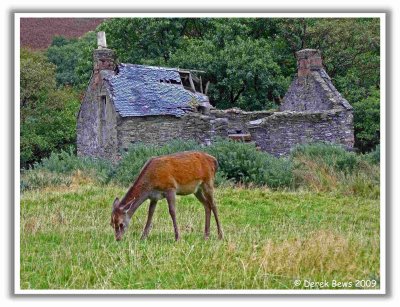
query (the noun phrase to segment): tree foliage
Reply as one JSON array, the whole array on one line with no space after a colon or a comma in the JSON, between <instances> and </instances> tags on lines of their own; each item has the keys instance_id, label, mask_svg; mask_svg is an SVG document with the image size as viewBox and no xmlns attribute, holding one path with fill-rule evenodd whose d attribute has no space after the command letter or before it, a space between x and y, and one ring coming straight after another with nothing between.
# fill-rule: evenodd
<instances>
[{"instance_id":1,"label":"tree foliage","mask_svg":"<svg viewBox=\"0 0 400 307\"><path fill-rule=\"evenodd\" d=\"M379 87L380 79L380 36L379 19L363 19L348 18L344 19L318 19L313 26L309 28L309 47L321 50L326 69L338 89L347 100L352 104L366 98L371 94L370 90Z\"/></svg>"},{"instance_id":2,"label":"tree foliage","mask_svg":"<svg viewBox=\"0 0 400 307\"><path fill-rule=\"evenodd\" d=\"M76 116L79 106L79 98L77 92L71 88L66 87L57 89L55 86L55 74L54 65L46 61L44 55L38 53L25 50L21 55L21 62L30 63L35 63L32 65L21 65L21 76L25 76L32 75L32 78L25 78L23 83L21 77L21 92L28 93L26 103L21 103L21 112L20 135L21 133L20 146L21 152L20 159L22 167L27 167L33 163L45 157L49 156L51 152L75 146L76 134ZM44 78L39 80L38 76Z\"/></svg>"},{"instance_id":3,"label":"tree foliage","mask_svg":"<svg viewBox=\"0 0 400 307\"><path fill-rule=\"evenodd\" d=\"M367 97L353 104L354 112L354 126L356 138L356 147L363 151L369 151L374 149L379 144L380 136L380 94L378 88L373 88L368 91L372 94Z\"/></svg>"},{"instance_id":4,"label":"tree foliage","mask_svg":"<svg viewBox=\"0 0 400 307\"><path fill-rule=\"evenodd\" d=\"M20 103L22 107L30 104L34 104L44 92L55 88L55 72L56 66L53 64L48 62L46 58L42 53L30 51L26 49L21 49L20 56Z\"/></svg>"},{"instance_id":5,"label":"tree foliage","mask_svg":"<svg viewBox=\"0 0 400 307\"><path fill-rule=\"evenodd\" d=\"M88 83L93 64L92 63L92 53L96 46L96 34L93 32L89 32L79 39L68 39L59 36L55 36L51 45L47 50L47 54L48 60L56 66L56 81L58 86L62 86L66 85L73 86L79 89L83 89Z\"/></svg>"}]
</instances>

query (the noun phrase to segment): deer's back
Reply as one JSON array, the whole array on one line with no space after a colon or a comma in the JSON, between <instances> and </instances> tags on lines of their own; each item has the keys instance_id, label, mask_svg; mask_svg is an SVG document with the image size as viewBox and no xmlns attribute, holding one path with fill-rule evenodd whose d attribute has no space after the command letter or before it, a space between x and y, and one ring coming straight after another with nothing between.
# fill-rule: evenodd
<instances>
[{"instance_id":1,"label":"deer's back","mask_svg":"<svg viewBox=\"0 0 400 307\"><path fill-rule=\"evenodd\" d=\"M182 152L180 153L157 157L150 159L142 171L144 176L144 180L148 180L155 189L164 190L173 188L185 190L185 186L190 190L192 186L204 182L213 182L217 168L217 162L215 158L205 153L199 152Z\"/></svg>"}]
</instances>

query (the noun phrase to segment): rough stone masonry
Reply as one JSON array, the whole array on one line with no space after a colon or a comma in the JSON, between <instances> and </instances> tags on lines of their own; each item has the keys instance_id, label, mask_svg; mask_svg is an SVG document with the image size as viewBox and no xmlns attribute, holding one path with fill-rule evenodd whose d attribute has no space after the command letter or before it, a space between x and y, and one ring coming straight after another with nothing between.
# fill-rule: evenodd
<instances>
[{"instance_id":1,"label":"rough stone masonry","mask_svg":"<svg viewBox=\"0 0 400 307\"><path fill-rule=\"evenodd\" d=\"M193 140L206 145L211 143L215 137L228 137L236 133L250 135L251 141L262 150L277 156L287 155L295 145L311 142L320 141L342 144L347 148L352 148L354 144L353 117L352 107L338 92L323 67L320 51L307 48L296 53L298 68L298 72L286 94L278 111L264 111L246 112L239 109L219 110L210 108L207 96L200 92L188 89L184 86L178 69L127 64L116 64L114 51L107 48L104 34L99 34L99 48L94 51L93 58L94 63L93 72L78 115L77 126L77 141L78 155L106 158L114 161L118 160L122 152L136 143L155 144L161 145L172 140Z\"/></svg>"},{"instance_id":2,"label":"rough stone masonry","mask_svg":"<svg viewBox=\"0 0 400 307\"><path fill-rule=\"evenodd\" d=\"M348 150L354 147L353 110L351 106L336 89L323 67L320 51L312 49L304 49L296 53L298 68L298 72L287 92L280 107L280 111L262 119L249 122L248 128L252 136L260 148L277 156L288 154L295 145L319 141L335 143L344 145Z\"/></svg>"}]
</instances>

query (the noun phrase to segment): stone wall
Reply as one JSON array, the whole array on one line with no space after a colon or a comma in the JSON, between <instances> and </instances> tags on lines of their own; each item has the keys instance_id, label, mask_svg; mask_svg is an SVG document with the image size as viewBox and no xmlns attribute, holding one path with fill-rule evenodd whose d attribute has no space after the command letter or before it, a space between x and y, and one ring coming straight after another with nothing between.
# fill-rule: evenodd
<instances>
[{"instance_id":1,"label":"stone wall","mask_svg":"<svg viewBox=\"0 0 400 307\"><path fill-rule=\"evenodd\" d=\"M293 81L289 89L284 98L284 102L280 106L280 111L296 111L300 112L307 111L319 111L332 109L333 105L332 101L330 101L325 93L324 94L323 82L318 82L317 79L320 79L319 72L312 72L313 75L307 77L297 78Z\"/></svg>"},{"instance_id":2,"label":"stone wall","mask_svg":"<svg viewBox=\"0 0 400 307\"><path fill-rule=\"evenodd\" d=\"M77 154L80 156L97 156L100 149L98 140L99 122L99 105L96 92L88 89L92 89L92 78L91 81L83 99L78 115L77 122Z\"/></svg>"},{"instance_id":3,"label":"stone wall","mask_svg":"<svg viewBox=\"0 0 400 307\"><path fill-rule=\"evenodd\" d=\"M331 110L319 112L278 112L268 117L254 121L249 123L248 127L253 139L262 150L277 156L287 155L295 145L319 141L336 143L344 145L347 148L351 149L354 144L353 115L351 110L345 110Z\"/></svg>"},{"instance_id":4,"label":"stone wall","mask_svg":"<svg viewBox=\"0 0 400 307\"><path fill-rule=\"evenodd\" d=\"M241 110L212 110L207 116L199 113L186 113L183 117L167 116L149 116L120 118L117 123L118 127L118 132L117 136L118 140L118 148L125 150L135 143L156 144L161 145L174 140L194 140L202 144L208 144L216 137L226 137L231 133L235 133L240 130L243 133L248 133L247 123L250 121L272 115L273 112L259 111L261 112L245 112Z\"/></svg>"},{"instance_id":5,"label":"stone wall","mask_svg":"<svg viewBox=\"0 0 400 307\"><path fill-rule=\"evenodd\" d=\"M125 150L133 144L137 143L154 144L161 145L174 140L194 140L200 143L208 144L210 142L212 135L212 118L198 113L189 113L180 118L173 116L154 116L134 117L120 118L118 125L118 148Z\"/></svg>"},{"instance_id":6,"label":"stone wall","mask_svg":"<svg viewBox=\"0 0 400 307\"><path fill-rule=\"evenodd\" d=\"M79 156L85 156L100 157L112 160L116 160L118 155L117 124L117 114L106 92L104 87L100 86L94 85L95 80L92 78L81 105L77 120L77 152Z\"/></svg>"},{"instance_id":7,"label":"stone wall","mask_svg":"<svg viewBox=\"0 0 400 307\"><path fill-rule=\"evenodd\" d=\"M226 127L218 129L222 132L216 134L221 135L221 136L233 133L248 133L247 122L251 121L269 116L275 113L272 111L256 111L250 112L244 111L240 109L234 108L235 109L221 110L210 110L210 116L215 118L217 123L219 122L221 123L225 121Z\"/></svg>"}]
</instances>

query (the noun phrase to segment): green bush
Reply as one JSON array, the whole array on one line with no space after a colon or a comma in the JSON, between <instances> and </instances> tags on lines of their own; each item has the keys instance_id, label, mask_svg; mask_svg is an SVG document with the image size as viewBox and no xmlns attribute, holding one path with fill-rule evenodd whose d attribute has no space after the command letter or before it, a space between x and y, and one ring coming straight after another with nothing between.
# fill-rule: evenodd
<instances>
[{"instance_id":1,"label":"green bush","mask_svg":"<svg viewBox=\"0 0 400 307\"><path fill-rule=\"evenodd\" d=\"M364 155L365 159L369 162L375 164L379 164L380 162L380 145L378 144L373 151L370 152Z\"/></svg>"},{"instance_id":2,"label":"green bush","mask_svg":"<svg viewBox=\"0 0 400 307\"><path fill-rule=\"evenodd\" d=\"M20 158L22 167L26 168L34 163L39 161L45 157L47 157L53 152L57 152L61 150L66 150L71 146L75 146L76 142L76 115L79 109L80 104L78 94L69 88L64 88L50 91L40 99L33 104L29 104L21 108L21 156Z\"/></svg>"},{"instance_id":3,"label":"green bush","mask_svg":"<svg viewBox=\"0 0 400 307\"><path fill-rule=\"evenodd\" d=\"M204 150L217 158L219 164L219 168L225 175L227 179L232 180L237 183L261 185L266 185L272 188L283 187L291 187L293 180L291 162L287 159L283 158L279 159L267 153L258 151L254 145L240 142L236 142L224 139L220 139Z\"/></svg>"},{"instance_id":4,"label":"green bush","mask_svg":"<svg viewBox=\"0 0 400 307\"><path fill-rule=\"evenodd\" d=\"M299 145L294 148L291 153L291 159L295 159L296 157L301 156L306 157L312 160L320 160L328 166L336 168L335 170L347 173L352 173L357 167L359 160L356 153L347 151L340 145L329 143L312 143L310 144L305 144Z\"/></svg>"},{"instance_id":5,"label":"green bush","mask_svg":"<svg viewBox=\"0 0 400 307\"><path fill-rule=\"evenodd\" d=\"M75 155L72 148L70 148L69 151L62 151L58 153L52 153L48 158L44 158L40 163L34 163L34 170L41 170L57 174L70 174L78 170L82 171L97 181L101 183L106 183L110 180L113 175L114 169L112 164L108 161L100 159L87 157L79 157Z\"/></svg>"},{"instance_id":6,"label":"green bush","mask_svg":"<svg viewBox=\"0 0 400 307\"><path fill-rule=\"evenodd\" d=\"M65 150L70 146L75 146L76 142L76 117L79 109L80 103L79 93L70 87L56 88L55 73L55 67L52 63L48 62L45 56L39 52L34 52L27 50L22 50L20 58L21 62L20 115L21 153L20 160L22 168L27 168L35 162L39 161L43 158L49 156L51 152L57 152L61 150Z\"/></svg>"}]
</instances>

